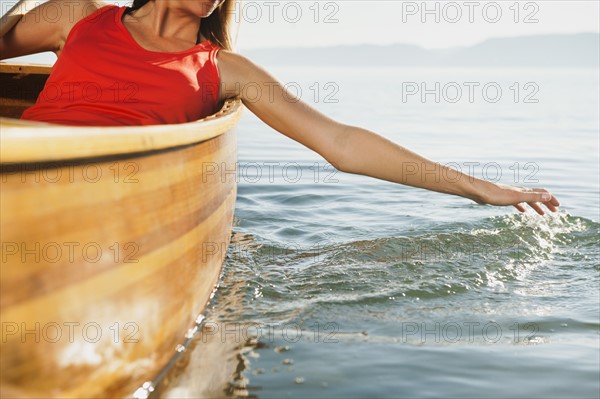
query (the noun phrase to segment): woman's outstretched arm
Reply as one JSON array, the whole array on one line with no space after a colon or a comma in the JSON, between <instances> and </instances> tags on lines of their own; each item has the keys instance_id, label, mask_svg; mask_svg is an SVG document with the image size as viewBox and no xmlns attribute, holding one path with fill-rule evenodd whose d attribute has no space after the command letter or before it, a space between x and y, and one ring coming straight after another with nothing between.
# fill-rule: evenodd
<instances>
[{"instance_id":1,"label":"woman's outstretched arm","mask_svg":"<svg viewBox=\"0 0 600 399\"><path fill-rule=\"evenodd\" d=\"M220 51L218 57L221 80L221 98L241 96L244 103L249 109L272 128L315 151L340 171L364 175L411 186L468 198L478 203L494 205L512 205L522 212L526 211L522 203L528 203L538 214L544 215L540 202L553 213L560 204L546 189L530 189L493 183L467 175L427 159L369 130L340 123L324 115L292 95L270 74L244 57L230 52ZM249 87L260 87L261 95L256 95L257 91Z\"/></svg>"}]
</instances>

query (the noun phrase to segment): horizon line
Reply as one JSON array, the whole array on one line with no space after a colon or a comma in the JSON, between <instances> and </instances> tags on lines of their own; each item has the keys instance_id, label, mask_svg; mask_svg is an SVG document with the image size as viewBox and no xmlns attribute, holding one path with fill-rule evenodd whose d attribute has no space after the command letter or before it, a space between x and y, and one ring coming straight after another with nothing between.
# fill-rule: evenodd
<instances>
[{"instance_id":1,"label":"horizon line","mask_svg":"<svg viewBox=\"0 0 600 399\"><path fill-rule=\"evenodd\" d=\"M384 44L376 43L368 43L370 42L348 44L344 43L319 46L290 46L284 47L280 46L272 47L256 47L252 48L244 47L235 50L237 51L242 50L246 51L269 50L294 49L324 49L338 47L358 47L362 46L383 47L389 47L399 45L414 47L430 51L456 49L459 48L468 48L477 46L492 40L503 39L508 39L525 38L545 36L570 36L590 34L594 34L600 36L600 31L596 32L588 31L581 31L583 32L565 33L548 33L524 35L502 36L498 36L490 37L471 45L456 45L445 47L427 47L417 44L402 42L396 42Z\"/></svg>"}]
</instances>

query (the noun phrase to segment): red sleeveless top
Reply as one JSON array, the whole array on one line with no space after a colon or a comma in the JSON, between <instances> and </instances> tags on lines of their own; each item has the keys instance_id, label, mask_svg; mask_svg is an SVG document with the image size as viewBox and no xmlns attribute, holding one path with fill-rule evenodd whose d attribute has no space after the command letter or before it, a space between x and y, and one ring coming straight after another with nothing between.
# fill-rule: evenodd
<instances>
[{"instance_id":1,"label":"red sleeveless top","mask_svg":"<svg viewBox=\"0 0 600 399\"><path fill-rule=\"evenodd\" d=\"M217 109L219 92L219 77L216 58L219 47L207 40L187 50L178 52L154 52L142 48L128 32L122 22L122 17L127 7L107 5L77 23L70 32L60 55L53 67L48 79L35 104L23 113L22 119L34 120L67 125L91 125L102 126L172 124L193 121L214 113Z\"/></svg>"}]
</instances>

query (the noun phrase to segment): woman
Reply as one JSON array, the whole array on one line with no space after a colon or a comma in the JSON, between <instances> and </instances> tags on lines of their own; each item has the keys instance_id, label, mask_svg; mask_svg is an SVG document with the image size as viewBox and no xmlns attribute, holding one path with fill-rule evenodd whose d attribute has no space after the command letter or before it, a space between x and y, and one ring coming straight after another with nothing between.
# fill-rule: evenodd
<instances>
[{"instance_id":1,"label":"woman","mask_svg":"<svg viewBox=\"0 0 600 399\"><path fill-rule=\"evenodd\" d=\"M44 51L53 51L59 57L37 104L24 113L23 118L57 123L83 125L89 124L106 125L174 123L191 121L212 113L225 98L240 97L247 108L274 129L315 151L341 171L369 176L398 183L468 198L478 203L503 206L511 205L525 213L525 202L540 215L544 214L541 204L554 213L560 203L546 189L529 189L492 183L466 175L431 161L373 132L332 120L293 96L270 74L244 57L233 52L227 28L233 16L234 0L135 0L131 9L105 4L99 1L75 2L68 0L50 0L27 14L0 42L0 57L7 58ZM258 85L265 89L262 96L243 88Z\"/></svg>"}]
</instances>

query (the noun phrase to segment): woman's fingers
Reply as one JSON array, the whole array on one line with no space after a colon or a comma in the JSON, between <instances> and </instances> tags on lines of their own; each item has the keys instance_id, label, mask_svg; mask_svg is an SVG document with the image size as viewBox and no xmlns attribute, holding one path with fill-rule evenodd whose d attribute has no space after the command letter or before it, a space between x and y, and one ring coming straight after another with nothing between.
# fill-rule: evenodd
<instances>
[{"instance_id":1,"label":"woman's fingers","mask_svg":"<svg viewBox=\"0 0 600 399\"><path fill-rule=\"evenodd\" d=\"M524 208L521 204L515 204L514 206L518 211L524 213L522 212L526 212L525 206Z\"/></svg>"},{"instance_id":2,"label":"woman's fingers","mask_svg":"<svg viewBox=\"0 0 600 399\"><path fill-rule=\"evenodd\" d=\"M544 189L538 188L534 188L536 189L533 189L529 192L532 196L530 200L534 200L531 202L546 202L551 201L552 197L551 193Z\"/></svg>"},{"instance_id":3,"label":"woman's fingers","mask_svg":"<svg viewBox=\"0 0 600 399\"><path fill-rule=\"evenodd\" d=\"M558 210L557 207L560 206L560 202L546 190L544 189L536 189L534 190L540 194L541 194L542 201L537 201L543 203L546 208L552 212L556 212Z\"/></svg>"},{"instance_id":4,"label":"woman's fingers","mask_svg":"<svg viewBox=\"0 0 600 399\"><path fill-rule=\"evenodd\" d=\"M551 212L556 212L560 202L549 192L545 189L541 188L533 188L533 189L522 187L511 187L510 189L517 197L513 197L512 201L516 200L519 202L511 204L520 212L526 212L525 203L534 210L534 211L540 215L544 215L545 211L542 206L542 204Z\"/></svg>"},{"instance_id":5,"label":"woman's fingers","mask_svg":"<svg viewBox=\"0 0 600 399\"><path fill-rule=\"evenodd\" d=\"M556 206L551 202L553 201L550 201L543 203L545 207L549 209L552 212L556 212L558 210Z\"/></svg>"},{"instance_id":6,"label":"woman's fingers","mask_svg":"<svg viewBox=\"0 0 600 399\"><path fill-rule=\"evenodd\" d=\"M539 214L543 216L545 213L538 203L536 202L528 202L528 205L532 208Z\"/></svg>"},{"instance_id":7,"label":"woman's fingers","mask_svg":"<svg viewBox=\"0 0 600 399\"><path fill-rule=\"evenodd\" d=\"M541 206L542 203L550 212L555 212L559 209L556 208L561 204L551 193L544 189L533 189L534 194L538 199L535 201L528 201L529 206L535 210L539 214L543 216L545 212Z\"/></svg>"},{"instance_id":8,"label":"woman's fingers","mask_svg":"<svg viewBox=\"0 0 600 399\"><path fill-rule=\"evenodd\" d=\"M551 199L548 203L545 204L550 204L554 206L555 207L561 206L560 205L560 203L553 195Z\"/></svg>"},{"instance_id":9,"label":"woman's fingers","mask_svg":"<svg viewBox=\"0 0 600 399\"><path fill-rule=\"evenodd\" d=\"M560 202L549 192L545 189L537 188L523 192L525 198L522 202L527 202L538 214L543 215L544 211L540 205L540 204L544 204L545 207L552 212L556 212Z\"/></svg>"},{"instance_id":10,"label":"woman's fingers","mask_svg":"<svg viewBox=\"0 0 600 399\"><path fill-rule=\"evenodd\" d=\"M512 205L520 212L526 212L526 204L540 215L545 215L545 208L551 212L556 212L560 202L547 190L543 188L529 188L516 186L512 186L495 183L496 190L490 192L490 197L482 202L493 205Z\"/></svg>"}]
</instances>

